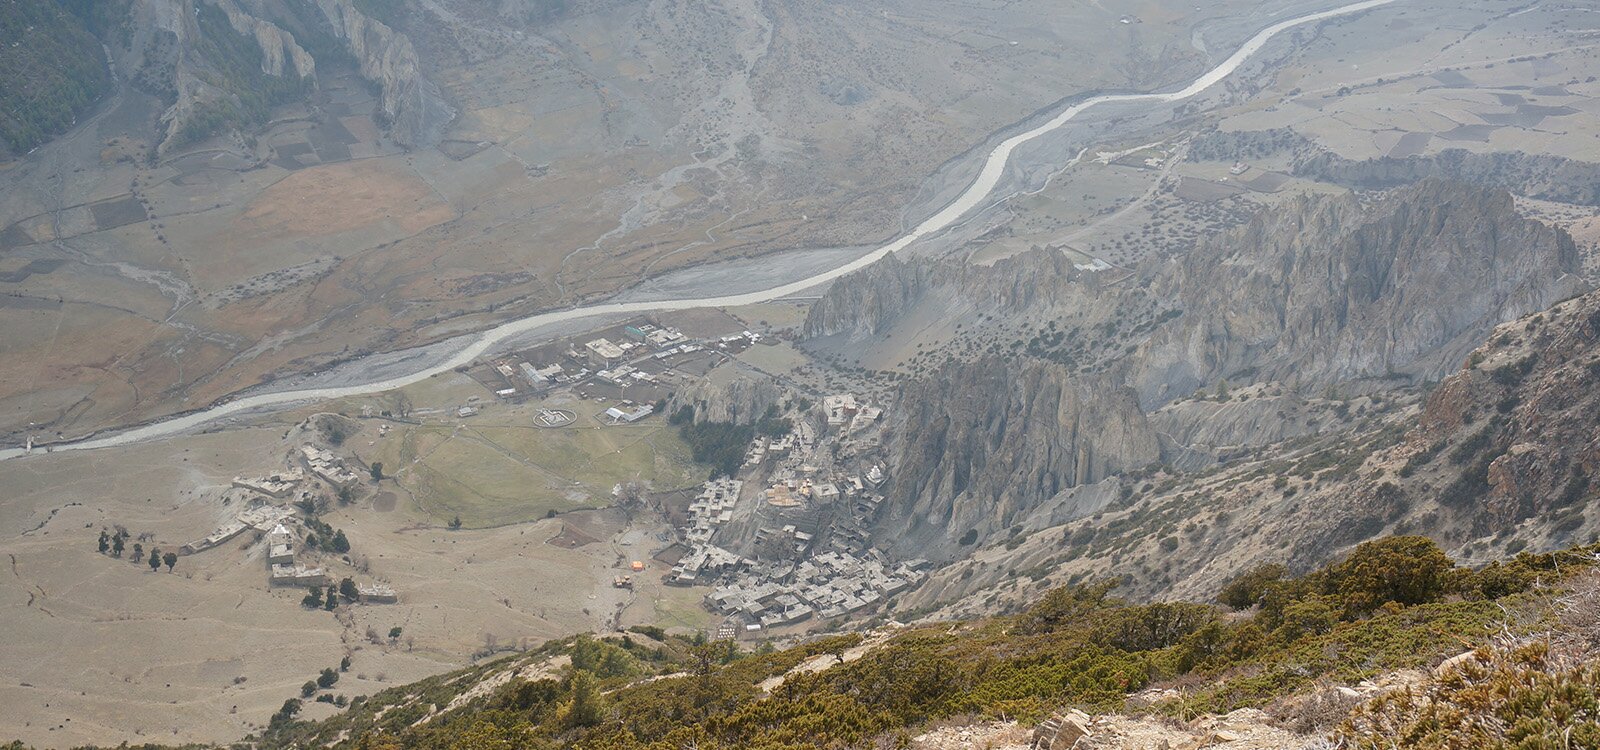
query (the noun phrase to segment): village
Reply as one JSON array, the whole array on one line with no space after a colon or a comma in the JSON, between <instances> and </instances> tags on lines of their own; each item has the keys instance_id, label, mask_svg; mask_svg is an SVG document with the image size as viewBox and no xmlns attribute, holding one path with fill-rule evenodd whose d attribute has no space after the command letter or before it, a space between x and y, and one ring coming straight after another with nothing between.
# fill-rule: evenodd
<instances>
[{"instance_id":1,"label":"village","mask_svg":"<svg viewBox=\"0 0 1600 750\"><path fill-rule=\"evenodd\" d=\"M863 612L920 583L931 565L922 560L894 561L868 544L867 530L883 498L879 490L889 478L880 457L883 408L860 402L852 393L826 396L818 408L801 408L786 417L791 428L780 436L757 436L749 446L737 477L719 477L708 480L687 507L686 521L678 528L682 551L665 582L673 585L714 587L704 600L706 608L725 617L718 633L750 635Z\"/></svg>"},{"instance_id":2,"label":"village","mask_svg":"<svg viewBox=\"0 0 1600 750\"><path fill-rule=\"evenodd\" d=\"M927 576L928 562L893 560L871 546L868 535L889 478L882 448L885 407L850 392L815 397L816 389L785 382L783 403L771 405L764 421L782 428L755 430L732 477L723 469L695 490L653 493L670 527L661 537L668 547L654 556L667 586L706 588L703 607L723 620L715 631L729 637L779 635L845 616L867 614ZM382 441L391 429L419 419L451 419L464 425L495 403L505 404L540 428L566 428L584 422L591 429L633 424L648 418L663 419L674 394L706 383L712 373L755 345L779 343L750 330L720 330L701 337L647 318L479 360L459 371L493 395L395 413L361 406L361 420L376 422L375 439ZM260 545L268 586L309 589L305 604L328 607L342 588L345 603L382 604L399 602L400 594L382 580L352 581L368 572L350 553L342 532L317 519L334 497L343 506L377 476L370 460L335 453L344 440L314 415L298 426L300 436L279 469L261 476L235 476L222 505L240 509L204 538L182 546L182 554L200 554L250 533ZM651 566L628 560L612 584L629 590Z\"/></svg>"},{"instance_id":3,"label":"village","mask_svg":"<svg viewBox=\"0 0 1600 750\"><path fill-rule=\"evenodd\" d=\"M333 530L315 517L328 501L324 488L346 499L362 479L334 452L305 442L284 459L290 468L263 476L233 478L230 496L224 497L224 506L237 502L245 508L206 537L181 546L180 553L187 556L215 548L252 531L263 549L269 587L334 588L339 583L322 562L328 558L350 565L349 546L342 531ZM354 583L354 597L347 591L345 598L353 603L391 604L399 601L397 591L382 582Z\"/></svg>"},{"instance_id":4,"label":"village","mask_svg":"<svg viewBox=\"0 0 1600 750\"><path fill-rule=\"evenodd\" d=\"M755 434L734 476L714 476L684 505L663 511L674 523L674 543L655 559L670 561L666 585L710 587L703 606L724 618L718 634L753 636L774 628L792 628L868 611L922 581L931 565L924 560L894 561L870 545L867 531L883 499L881 489L889 479L882 448L884 407L850 393L825 395L815 404L798 391L780 408L774 405L768 418L787 427L781 434ZM602 425L629 424L662 412L675 391L704 380L711 371L752 346L777 343L748 330L701 338L653 320L638 320L488 360L466 372L502 400L513 403L546 397L560 388L597 405L593 418ZM576 415L546 408L535 421L541 426L558 427L572 423ZM646 564L636 560L613 580L616 587L631 588ZM462 417L477 411L463 406Z\"/></svg>"},{"instance_id":5,"label":"village","mask_svg":"<svg viewBox=\"0 0 1600 750\"><path fill-rule=\"evenodd\" d=\"M727 359L764 340L763 335L747 330L703 339L692 339L678 328L641 319L481 361L464 371L502 401L517 405L548 396L558 388L568 388L581 399L609 405L594 416L604 424L630 424L657 412L674 388L701 378ZM457 416L468 417L478 412L475 404L462 405Z\"/></svg>"}]
</instances>

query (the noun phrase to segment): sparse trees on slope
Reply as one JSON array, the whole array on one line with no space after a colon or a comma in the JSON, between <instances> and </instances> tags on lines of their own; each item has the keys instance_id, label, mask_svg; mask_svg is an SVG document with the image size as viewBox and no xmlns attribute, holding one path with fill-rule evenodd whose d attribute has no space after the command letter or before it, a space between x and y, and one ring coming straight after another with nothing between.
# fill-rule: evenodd
<instances>
[{"instance_id":1,"label":"sparse trees on slope","mask_svg":"<svg viewBox=\"0 0 1600 750\"><path fill-rule=\"evenodd\" d=\"M1234 610L1243 610L1262 602L1270 585L1288 576L1288 570L1284 565L1277 563L1264 563L1236 576L1227 583L1218 595L1218 601Z\"/></svg>"},{"instance_id":2,"label":"sparse trees on slope","mask_svg":"<svg viewBox=\"0 0 1600 750\"><path fill-rule=\"evenodd\" d=\"M286 700L278 712L271 717L271 723L276 724L282 723L293 719L300 711L303 705L300 699L295 698L291 698Z\"/></svg>"},{"instance_id":3,"label":"sparse trees on slope","mask_svg":"<svg viewBox=\"0 0 1600 750\"><path fill-rule=\"evenodd\" d=\"M581 727L592 726L599 723L603 716L602 698L594 676L585 670L575 670L569 679L572 697L568 709L567 719L570 726Z\"/></svg>"}]
</instances>

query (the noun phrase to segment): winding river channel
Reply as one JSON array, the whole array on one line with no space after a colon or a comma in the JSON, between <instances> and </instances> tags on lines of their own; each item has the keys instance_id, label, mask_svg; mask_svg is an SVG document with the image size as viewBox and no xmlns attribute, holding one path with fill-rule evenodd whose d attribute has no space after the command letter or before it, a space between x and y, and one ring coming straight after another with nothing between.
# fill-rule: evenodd
<instances>
[{"instance_id":1,"label":"winding river channel","mask_svg":"<svg viewBox=\"0 0 1600 750\"><path fill-rule=\"evenodd\" d=\"M361 384L280 391L244 396L204 409L108 435L50 445L53 451L97 449L158 438L184 432L224 417L294 403L335 399L387 391L410 385L477 360L498 344L546 326L601 315L622 315L704 308L744 306L789 297L860 269L951 226L973 209L986 205L1004 176L1013 151L1023 144L1062 127L1090 108L1109 103L1172 102L1190 98L1225 79L1276 35L1291 28L1386 5L1398 0L1367 0L1278 22L1259 31L1226 59L1180 90L1165 93L1101 95L1076 102L1043 124L1003 140L988 155L977 177L957 198L905 234L849 262L802 279L753 292L722 296L631 302L613 302L541 313L514 320L476 334L450 356L406 374ZM0 450L0 461L26 455L22 448Z\"/></svg>"}]
</instances>

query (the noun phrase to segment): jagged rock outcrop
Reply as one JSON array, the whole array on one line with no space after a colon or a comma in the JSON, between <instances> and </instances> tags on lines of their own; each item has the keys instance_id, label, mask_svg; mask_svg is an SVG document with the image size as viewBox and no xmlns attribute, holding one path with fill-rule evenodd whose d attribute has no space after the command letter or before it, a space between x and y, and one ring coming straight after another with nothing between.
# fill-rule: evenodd
<instances>
[{"instance_id":1,"label":"jagged rock outcrop","mask_svg":"<svg viewBox=\"0 0 1600 750\"><path fill-rule=\"evenodd\" d=\"M1439 380L1454 371L1497 325L1539 311L1585 288L1574 243L1564 232L1518 216L1508 192L1431 178L1364 206L1356 196L1306 197L1264 212L1246 226L1203 242L1189 257L1141 269L1118 285L1081 279L1060 254L1044 250L986 269L945 261L889 260L835 283L806 322L810 336L881 336L903 318L922 326L935 311L978 309L1056 319L1068 345L1140 310L1145 323L1123 327L1110 358L1046 362L1062 350L1028 347L1026 356L950 364L938 376L904 384L895 400L890 455L895 482L882 511L878 538L923 555L959 555L962 537L979 544L989 533L1045 518L1058 524L1072 509L1042 511L1063 489L1097 482L1158 460L1194 469L1229 454L1347 425L1345 411L1364 409L1365 398L1322 397L1335 384L1348 394ZM1403 500L1389 488L1353 486L1350 507L1364 524L1307 534L1307 556L1335 548L1396 512ZM1223 381L1273 383L1270 396L1188 403L1147 416L1144 412ZM1510 470L1525 448L1495 467Z\"/></svg>"},{"instance_id":2,"label":"jagged rock outcrop","mask_svg":"<svg viewBox=\"0 0 1600 750\"><path fill-rule=\"evenodd\" d=\"M409 38L359 11L350 0L314 0L337 37L345 42L349 52L356 60L362 76L378 84L381 89L381 109L393 138L402 145L421 146L436 144L456 113L445 100L435 84L423 76L418 56Z\"/></svg>"},{"instance_id":3,"label":"jagged rock outcrop","mask_svg":"<svg viewBox=\"0 0 1600 750\"><path fill-rule=\"evenodd\" d=\"M927 292L936 269L943 264L921 259L904 261L894 254L889 254L880 261L837 280L809 310L802 328L802 337L810 339L844 334L850 340L878 335Z\"/></svg>"},{"instance_id":4,"label":"jagged rock outcrop","mask_svg":"<svg viewBox=\"0 0 1600 750\"><path fill-rule=\"evenodd\" d=\"M291 75L303 78L315 74L315 62L311 54L301 47L291 34L276 25L245 13L231 0L209 0L225 13L231 26L240 34L254 37L262 53L262 71L273 76Z\"/></svg>"},{"instance_id":5,"label":"jagged rock outcrop","mask_svg":"<svg viewBox=\"0 0 1600 750\"><path fill-rule=\"evenodd\" d=\"M1044 362L986 360L947 368L939 378L913 381L899 389L891 427L890 466L894 481L879 528L881 543L921 556L952 556L963 546L1010 527L1057 493L1157 461L1162 456L1159 441L1130 390L1102 376L1078 377L1062 366Z\"/></svg>"},{"instance_id":6,"label":"jagged rock outcrop","mask_svg":"<svg viewBox=\"0 0 1600 750\"><path fill-rule=\"evenodd\" d=\"M693 408L695 423L712 422L750 424L761 418L771 406L779 404L784 395L781 387L770 378L737 376L724 379L699 381L674 393L668 403L668 414L673 414L685 407Z\"/></svg>"},{"instance_id":7,"label":"jagged rock outcrop","mask_svg":"<svg viewBox=\"0 0 1600 750\"><path fill-rule=\"evenodd\" d=\"M1429 395L1412 440L1422 446L1447 446L1433 452L1430 464L1444 479L1419 473L1420 481L1440 483L1439 502L1469 515L1479 531L1505 528L1538 516L1560 524L1562 514L1576 510L1580 516L1585 501L1599 486L1592 480L1600 474L1600 292L1592 292L1541 314L1502 327L1488 344L1474 352L1467 367L1443 382Z\"/></svg>"},{"instance_id":8,"label":"jagged rock outcrop","mask_svg":"<svg viewBox=\"0 0 1600 750\"><path fill-rule=\"evenodd\" d=\"M1447 149L1436 154L1399 158L1383 157L1359 161L1345 159L1331 152L1320 151L1296 162L1292 170L1295 174L1363 189L1385 189L1409 185L1429 177L1444 177L1482 186L1506 189L1529 197L1588 205L1600 205L1600 164L1571 160L1555 156L1510 152L1477 153L1461 149Z\"/></svg>"},{"instance_id":9,"label":"jagged rock outcrop","mask_svg":"<svg viewBox=\"0 0 1600 750\"><path fill-rule=\"evenodd\" d=\"M267 0L135 0L131 6L127 48L112 51L125 78L146 89L160 92L172 101L162 116L162 152L209 132L216 122L231 122L239 117L241 99L263 94L252 89L265 86L282 95L284 87L263 83L276 78L313 83L317 60L296 33L310 33L339 42L356 63L362 76L379 86L381 118L393 139L406 146L424 146L436 143L455 114L435 85L423 75L419 58L409 38L363 13L348 0L315 0L305 3L278 3ZM239 55L236 43L215 38L217 25L202 25L201 12L220 12L227 20L220 33L246 36L259 51L259 72L269 78L248 80L230 59L214 59L219 55ZM290 96L300 89L288 87Z\"/></svg>"},{"instance_id":10,"label":"jagged rock outcrop","mask_svg":"<svg viewBox=\"0 0 1600 750\"><path fill-rule=\"evenodd\" d=\"M1046 249L1027 253L986 268L953 261L889 258L835 282L811 310L802 329L806 338L840 337L850 342L879 336L909 316L993 315L1038 314L1059 321L1066 350L1029 352L1097 370L1107 365L1133 385L1149 409L1221 382L1280 381L1305 391L1363 379L1391 379L1394 384L1437 380L1452 371L1493 326L1545 308L1586 288L1574 243L1564 231L1519 216L1507 191L1429 178L1366 206L1355 196L1307 196L1261 213L1241 228L1209 238L1183 259L1147 264L1121 285L1102 285L1095 274L1079 273L1064 255ZM1069 349L1100 346L1099 354Z\"/></svg>"},{"instance_id":11,"label":"jagged rock outcrop","mask_svg":"<svg viewBox=\"0 0 1600 750\"><path fill-rule=\"evenodd\" d=\"M1174 299L1184 315L1161 329L1126 362L1125 372L1148 407L1226 379L1280 381L1301 387L1318 387L1356 379L1400 376L1423 381L1443 378L1498 324L1542 309L1585 288L1573 240L1565 232L1519 216L1508 192L1430 178L1365 210L1354 196L1302 197L1281 208L1262 212L1243 228L1204 240L1195 251L1165 270L1155 284L1155 296Z\"/></svg>"},{"instance_id":12,"label":"jagged rock outcrop","mask_svg":"<svg viewBox=\"0 0 1600 750\"><path fill-rule=\"evenodd\" d=\"M836 280L810 309L802 328L802 337L810 339L841 335L851 341L880 335L930 294L997 315L1023 310L1042 300L1058 301L1084 292L1083 276L1063 253L1048 249L1035 249L984 267L957 261L914 258L903 259L893 254L861 270ZM1068 291L1069 286L1081 288Z\"/></svg>"}]
</instances>

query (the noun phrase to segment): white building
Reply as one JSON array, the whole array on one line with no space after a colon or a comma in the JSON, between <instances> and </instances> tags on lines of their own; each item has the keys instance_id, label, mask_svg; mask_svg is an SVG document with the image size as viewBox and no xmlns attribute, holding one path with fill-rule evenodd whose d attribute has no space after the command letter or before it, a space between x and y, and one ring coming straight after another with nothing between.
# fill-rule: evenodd
<instances>
[{"instance_id":1,"label":"white building","mask_svg":"<svg viewBox=\"0 0 1600 750\"><path fill-rule=\"evenodd\" d=\"M657 330L649 332L645 337L647 342L654 347L659 349L674 346L684 340L684 336L677 328L668 328Z\"/></svg>"},{"instance_id":2,"label":"white building","mask_svg":"<svg viewBox=\"0 0 1600 750\"><path fill-rule=\"evenodd\" d=\"M610 367L612 363L623 358L624 352L620 347L605 338L600 338L587 342L585 346L589 359L594 364L601 367Z\"/></svg>"},{"instance_id":3,"label":"white building","mask_svg":"<svg viewBox=\"0 0 1600 750\"><path fill-rule=\"evenodd\" d=\"M655 407L650 404L643 404L627 410L617 407L608 408L603 414L614 424L627 423L633 423L653 413Z\"/></svg>"},{"instance_id":4,"label":"white building","mask_svg":"<svg viewBox=\"0 0 1600 750\"><path fill-rule=\"evenodd\" d=\"M823 405L827 416L827 422L829 426L838 427L849 423L859 410L856 398L851 394L839 394L824 397Z\"/></svg>"}]
</instances>

